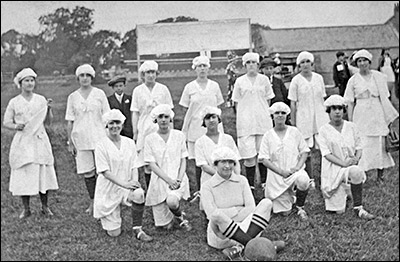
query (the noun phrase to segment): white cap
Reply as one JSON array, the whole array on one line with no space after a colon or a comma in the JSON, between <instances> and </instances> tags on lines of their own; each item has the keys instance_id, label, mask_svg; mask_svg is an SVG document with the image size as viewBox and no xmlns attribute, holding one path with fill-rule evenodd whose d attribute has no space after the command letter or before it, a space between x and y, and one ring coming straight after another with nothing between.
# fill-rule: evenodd
<instances>
[{"instance_id":1,"label":"white cap","mask_svg":"<svg viewBox=\"0 0 400 262\"><path fill-rule=\"evenodd\" d=\"M22 87L20 85L20 83L24 78L29 77L34 77L36 80L37 74L30 68L24 68L18 73L17 74L14 79L14 82L17 86L18 88Z\"/></svg>"},{"instance_id":2,"label":"white cap","mask_svg":"<svg viewBox=\"0 0 400 262\"><path fill-rule=\"evenodd\" d=\"M324 105L326 108L332 106L346 106L346 100L341 96L336 94L332 94L334 95L329 96L329 98L324 101Z\"/></svg>"},{"instance_id":3,"label":"white cap","mask_svg":"<svg viewBox=\"0 0 400 262\"><path fill-rule=\"evenodd\" d=\"M258 53L251 52L247 52L242 58L242 62L243 66L245 65L247 61L254 61L258 63L261 61L259 61L260 57Z\"/></svg>"},{"instance_id":4,"label":"white cap","mask_svg":"<svg viewBox=\"0 0 400 262\"><path fill-rule=\"evenodd\" d=\"M291 111L289 106L283 102L275 102L269 109L270 114L274 114L276 112L286 112L286 114L290 114Z\"/></svg>"},{"instance_id":5,"label":"white cap","mask_svg":"<svg viewBox=\"0 0 400 262\"><path fill-rule=\"evenodd\" d=\"M194 69L199 65L203 64L209 67L210 67L210 60L207 56L201 55L202 56L198 56L193 59L192 64L192 68Z\"/></svg>"},{"instance_id":6,"label":"white cap","mask_svg":"<svg viewBox=\"0 0 400 262\"><path fill-rule=\"evenodd\" d=\"M211 156L212 162L223 160L231 160L237 162L239 159L237 155L231 148L227 147L218 147L212 152Z\"/></svg>"},{"instance_id":7,"label":"white cap","mask_svg":"<svg viewBox=\"0 0 400 262\"><path fill-rule=\"evenodd\" d=\"M354 54L353 59L354 61L358 59L359 58L363 57L367 59L371 62L372 61L372 57L373 57L371 53L364 49L362 49L358 51Z\"/></svg>"},{"instance_id":8,"label":"white cap","mask_svg":"<svg viewBox=\"0 0 400 262\"><path fill-rule=\"evenodd\" d=\"M76 69L75 75L76 73L76 77L77 77L82 74L90 74L94 79L95 75L95 71L93 67L91 65L87 64L84 64L80 66Z\"/></svg>"},{"instance_id":9,"label":"white cap","mask_svg":"<svg viewBox=\"0 0 400 262\"><path fill-rule=\"evenodd\" d=\"M116 109L112 109L104 114L103 113L102 119L105 126L106 126L109 122L117 120L122 122L120 123L124 123L124 122L126 118L121 112L120 110Z\"/></svg>"},{"instance_id":10,"label":"white cap","mask_svg":"<svg viewBox=\"0 0 400 262\"><path fill-rule=\"evenodd\" d=\"M158 71L158 66L157 62L156 62L152 60L150 60L143 62L144 63L140 66L139 71L141 72L154 71Z\"/></svg>"},{"instance_id":11,"label":"white cap","mask_svg":"<svg viewBox=\"0 0 400 262\"><path fill-rule=\"evenodd\" d=\"M211 106L207 106L201 111L200 115L200 119L204 119L204 118L207 114L211 114L215 115L214 114L220 117L222 112L220 111L222 110L217 107Z\"/></svg>"},{"instance_id":12,"label":"white cap","mask_svg":"<svg viewBox=\"0 0 400 262\"><path fill-rule=\"evenodd\" d=\"M298 65L304 60L309 60L313 63L314 62L314 58L313 54L309 53L311 52L306 51L302 51L298 56L296 60L296 64Z\"/></svg>"},{"instance_id":13,"label":"white cap","mask_svg":"<svg viewBox=\"0 0 400 262\"><path fill-rule=\"evenodd\" d=\"M170 105L168 104L160 104L153 108L150 114L152 119L154 120L155 119L160 115L166 115L170 116L171 120L174 116L174 113Z\"/></svg>"}]
</instances>

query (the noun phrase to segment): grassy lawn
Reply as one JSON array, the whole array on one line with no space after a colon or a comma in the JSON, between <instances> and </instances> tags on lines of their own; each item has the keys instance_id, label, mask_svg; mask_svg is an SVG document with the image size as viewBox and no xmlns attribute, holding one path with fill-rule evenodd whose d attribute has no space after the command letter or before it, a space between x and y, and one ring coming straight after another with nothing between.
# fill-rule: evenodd
<instances>
[{"instance_id":1,"label":"grassy lawn","mask_svg":"<svg viewBox=\"0 0 400 262\"><path fill-rule=\"evenodd\" d=\"M143 227L155 240L150 243L141 243L132 236L130 228L131 221L130 210L126 207L122 208L123 226L122 236L115 238L108 237L102 229L100 222L84 213L89 201L83 178L76 175L74 159L68 154L66 145L67 137L65 115L67 96L79 86L73 77L66 81L52 81L38 82L37 92L53 99L54 124L48 129L55 159L55 165L60 189L50 193L49 204L56 215L52 218L43 217L40 213L40 201L38 196L31 197L31 208L33 215L22 222L17 218L22 209L20 197L13 197L8 189L10 169L8 162L10 144L14 133L2 127L1 132L1 260L88 260L92 261L105 260L209 260L213 261L227 260L221 252L208 246L206 240L206 221L204 216L199 210L198 201L192 204L184 201L183 206L194 229L190 233L179 230L168 232L154 228L151 209L146 206ZM307 222L300 222L296 215L286 217L272 216L269 227L262 233L272 240L285 240L287 244L285 250L278 255L277 260L284 261L329 261L333 260L354 261L399 261L399 155L396 151L393 156L397 165L385 171L386 182L382 185L375 184L376 172L368 172L368 179L363 189L364 205L367 210L380 217L371 221L364 221L356 218L352 210L352 203L349 201L346 213L340 216L324 213L324 201L319 190L310 191L306 203L306 209L311 219ZM170 88L175 106L175 129L181 129L183 118L183 110L178 104L184 85L193 79L188 78L158 79ZM236 139L235 118L232 109L224 108L222 116L225 131ZM1 121L3 121L4 112L10 98L16 96L20 91L8 85L2 85L1 98ZM191 184L191 190L195 190L194 177L194 166L188 165L188 174ZM222 77L209 77L219 82L225 95L227 80ZM319 171L320 154L314 154L314 169ZM94 84L110 95L111 89L105 84ZM127 93L131 93L136 83L129 82ZM256 192L258 200L263 195L259 187Z\"/></svg>"}]
</instances>

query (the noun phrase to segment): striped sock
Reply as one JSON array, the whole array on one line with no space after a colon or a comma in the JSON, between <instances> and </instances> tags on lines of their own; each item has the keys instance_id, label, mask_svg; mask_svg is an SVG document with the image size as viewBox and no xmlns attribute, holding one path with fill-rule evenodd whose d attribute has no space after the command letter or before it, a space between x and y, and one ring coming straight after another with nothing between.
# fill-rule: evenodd
<instances>
[{"instance_id":1,"label":"striped sock","mask_svg":"<svg viewBox=\"0 0 400 262\"><path fill-rule=\"evenodd\" d=\"M223 235L230 239L236 240L238 242L244 245L246 245L252 238L244 232L243 231L238 225L238 224L233 221L232 221L225 231L224 230Z\"/></svg>"},{"instance_id":2,"label":"striped sock","mask_svg":"<svg viewBox=\"0 0 400 262\"><path fill-rule=\"evenodd\" d=\"M268 226L269 223L265 218L258 214L254 213L252 217L252 220L250 225L246 233L252 238L253 238Z\"/></svg>"}]
</instances>

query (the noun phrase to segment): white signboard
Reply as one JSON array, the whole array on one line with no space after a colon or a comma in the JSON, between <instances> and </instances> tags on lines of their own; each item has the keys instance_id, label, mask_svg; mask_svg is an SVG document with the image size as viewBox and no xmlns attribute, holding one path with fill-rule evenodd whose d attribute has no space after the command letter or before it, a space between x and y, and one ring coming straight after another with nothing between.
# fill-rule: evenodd
<instances>
[{"instance_id":1,"label":"white signboard","mask_svg":"<svg viewBox=\"0 0 400 262\"><path fill-rule=\"evenodd\" d=\"M250 19L233 19L231 20L222 20L194 22L164 23L141 25L137 25L137 39L138 55L164 54L173 53L213 51L235 49L245 49L251 47L251 30Z\"/></svg>"}]
</instances>

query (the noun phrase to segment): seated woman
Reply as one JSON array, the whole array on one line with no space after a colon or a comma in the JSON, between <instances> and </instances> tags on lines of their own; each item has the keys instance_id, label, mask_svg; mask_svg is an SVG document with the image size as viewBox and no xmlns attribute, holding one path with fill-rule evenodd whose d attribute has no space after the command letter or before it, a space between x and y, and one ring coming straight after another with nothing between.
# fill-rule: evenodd
<instances>
[{"instance_id":1,"label":"seated woman","mask_svg":"<svg viewBox=\"0 0 400 262\"><path fill-rule=\"evenodd\" d=\"M247 178L233 172L235 166L238 161L237 154L228 147L218 147L213 152L211 157L217 172L201 186L201 194L204 210L209 220L207 231L207 244L218 249L223 249L223 254L232 259L240 255L249 241L261 233L269 225L270 216L272 205L270 199L264 199L256 206ZM284 241L275 241L274 244L277 250L283 249Z\"/></svg>"},{"instance_id":2,"label":"seated woman","mask_svg":"<svg viewBox=\"0 0 400 262\"><path fill-rule=\"evenodd\" d=\"M268 169L268 173L265 190L265 197L273 202L273 213L281 213L288 216L292 210L292 206L295 202L297 214L303 220L307 220L308 216L304 208L306 198L311 181L306 171L304 170L307 157L310 150L299 130L293 126L289 126L285 124L287 118L291 111L288 105L282 102L276 102L269 109L274 121L274 127L265 133L262 140L260 150L260 160Z\"/></svg>"},{"instance_id":3,"label":"seated woman","mask_svg":"<svg viewBox=\"0 0 400 262\"><path fill-rule=\"evenodd\" d=\"M330 122L322 126L319 131L320 135L319 139L322 158L321 169L321 189L325 202L325 207L327 211L331 211L344 214L346 206L346 185L350 184L353 201L353 207L357 216L363 219L371 219L375 217L366 211L362 205L362 192L363 184L366 180L366 173L358 166L362 153L362 149L361 136L357 128L356 124L343 120L343 116L346 111L345 99L338 95L331 95L324 103L327 112L330 118Z\"/></svg>"},{"instance_id":4,"label":"seated woman","mask_svg":"<svg viewBox=\"0 0 400 262\"><path fill-rule=\"evenodd\" d=\"M141 241L148 242L154 240L142 230L142 221L144 209L144 192L138 180L137 159L137 153L135 144L133 140L125 136L121 136L121 132L123 128L123 124L126 118L118 109L113 109L103 115L103 122L107 129L107 137L99 141L95 149L95 162L98 175L94 197L94 217L100 219L103 228L109 236L115 237L121 235L121 226L122 222L121 215L121 204L131 206L132 212L132 228L134 236Z\"/></svg>"}]
</instances>

